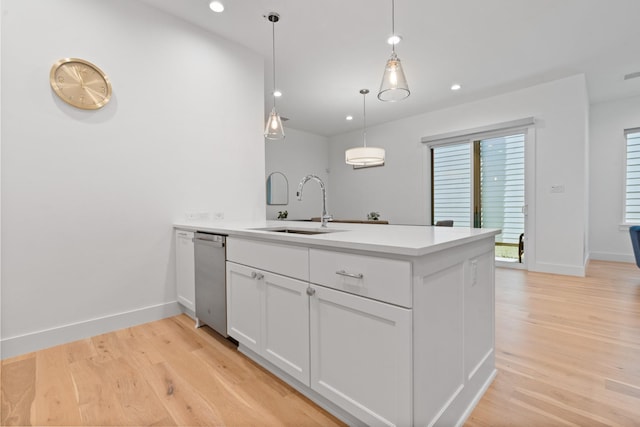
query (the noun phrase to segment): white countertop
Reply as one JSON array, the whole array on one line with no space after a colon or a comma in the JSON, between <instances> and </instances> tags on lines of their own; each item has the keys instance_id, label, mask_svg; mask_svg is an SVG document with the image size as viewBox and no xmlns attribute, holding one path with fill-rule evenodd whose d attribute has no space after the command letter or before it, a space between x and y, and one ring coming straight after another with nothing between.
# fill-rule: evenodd
<instances>
[{"instance_id":1,"label":"white countertop","mask_svg":"<svg viewBox=\"0 0 640 427\"><path fill-rule=\"evenodd\" d=\"M240 236L285 243L291 243L313 247L338 248L410 256L420 256L445 249L494 236L500 233L500 229L480 229L460 227L442 227L376 224L329 223L327 228L321 228L319 222L295 221L228 221L194 221L174 223L174 227L185 230L210 232L234 236ZM327 231L332 231L326 233L311 235L271 232L259 228L282 228Z\"/></svg>"}]
</instances>

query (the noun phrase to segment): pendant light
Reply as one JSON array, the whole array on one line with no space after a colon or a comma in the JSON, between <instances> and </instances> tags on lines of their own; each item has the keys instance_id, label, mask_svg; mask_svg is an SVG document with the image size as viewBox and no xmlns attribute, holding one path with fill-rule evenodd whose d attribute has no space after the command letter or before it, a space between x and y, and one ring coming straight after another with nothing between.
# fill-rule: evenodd
<instances>
[{"instance_id":1,"label":"pendant light","mask_svg":"<svg viewBox=\"0 0 640 427\"><path fill-rule=\"evenodd\" d=\"M363 96L363 147L357 147L346 150L345 155L345 160L347 164L358 166L374 166L383 165L385 161L385 149L374 147L367 147L366 140L366 96L370 91L367 89L363 89L359 91Z\"/></svg>"},{"instance_id":2,"label":"pendant light","mask_svg":"<svg viewBox=\"0 0 640 427\"><path fill-rule=\"evenodd\" d=\"M392 43L392 54L386 64L378 96L381 101L394 102L402 100L408 97L410 93L400 60L395 53L395 43ZM395 31L395 0L392 0L392 37L396 36Z\"/></svg>"},{"instance_id":3,"label":"pendant light","mask_svg":"<svg viewBox=\"0 0 640 427\"><path fill-rule=\"evenodd\" d=\"M275 94L276 90L276 76L275 69L276 71L275 51L275 24L280 19L279 14L272 12L266 17L272 24L272 38L273 70L273 90L272 94L273 98L273 107L266 124L264 135L266 139L275 140L284 139L285 137L281 119L276 110L276 98Z\"/></svg>"}]
</instances>

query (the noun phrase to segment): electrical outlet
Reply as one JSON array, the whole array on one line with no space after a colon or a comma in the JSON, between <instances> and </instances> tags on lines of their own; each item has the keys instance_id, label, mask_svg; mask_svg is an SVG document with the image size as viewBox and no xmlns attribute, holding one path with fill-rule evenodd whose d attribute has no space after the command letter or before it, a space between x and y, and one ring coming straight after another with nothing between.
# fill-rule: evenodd
<instances>
[{"instance_id":1,"label":"electrical outlet","mask_svg":"<svg viewBox=\"0 0 640 427\"><path fill-rule=\"evenodd\" d=\"M565 189L564 185L563 185L557 184L559 185L552 185L551 188L551 193L564 193Z\"/></svg>"},{"instance_id":2,"label":"electrical outlet","mask_svg":"<svg viewBox=\"0 0 640 427\"><path fill-rule=\"evenodd\" d=\"M477 273L478 263L477 259L475 259L471 261L470 269L471 267L471 286L475 286L477 282Z\"/></svg>"},{"instance_id":3,"label":"electrical outlet","mask_svg":"<svg viewBox=\"0 0 640 427\"><path fill-rule=\"evenodd\" d=\"M211 216L211 214L207 212L186 212L185 215L186 219L190 221L196 221L201 220L199 221L206 220L210 220Z\"/></svg>"}]
</instances>

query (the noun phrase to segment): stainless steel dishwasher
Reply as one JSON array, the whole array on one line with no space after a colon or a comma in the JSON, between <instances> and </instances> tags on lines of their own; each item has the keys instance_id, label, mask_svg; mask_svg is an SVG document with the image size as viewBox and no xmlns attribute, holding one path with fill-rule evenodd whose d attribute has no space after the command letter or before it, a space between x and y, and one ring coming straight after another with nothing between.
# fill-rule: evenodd
<instances>
[{"instance_id":1,"label":"stainless steel dishwasher","mask_svg":"<svg viewBox=\"0 0 640 427\"><path fill-rule=\"evenodd\" d=\"M226 236L201 232L196 232L194 237L195 249L195 302L196 328L205 324L227 338L226 299Z\"/></svg>"}]
</instances>

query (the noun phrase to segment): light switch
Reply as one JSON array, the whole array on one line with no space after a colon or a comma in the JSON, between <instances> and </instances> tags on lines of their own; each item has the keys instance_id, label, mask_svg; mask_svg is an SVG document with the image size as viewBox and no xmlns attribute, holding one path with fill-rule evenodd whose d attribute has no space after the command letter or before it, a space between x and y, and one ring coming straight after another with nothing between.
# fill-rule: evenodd
<instances>
[{"instance_id":1,"label":"light switch","mask_svg":"<svg viewBox=\"0 0 640 427\"><path fill-rule=\"evenodd\" d=\"M551 188L551 193L564 193L565 190L564 185L563 185L557 184L559 185L552 185Z\"/></svg>"}]
</instances>

